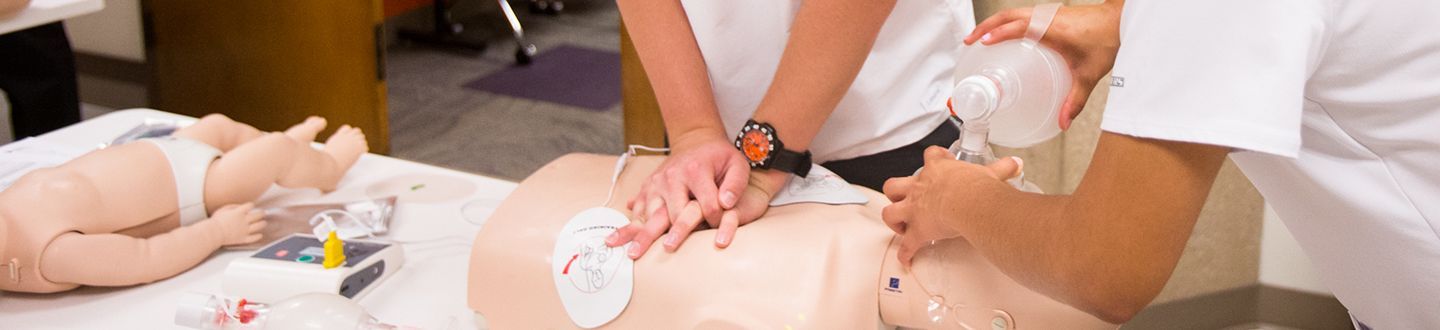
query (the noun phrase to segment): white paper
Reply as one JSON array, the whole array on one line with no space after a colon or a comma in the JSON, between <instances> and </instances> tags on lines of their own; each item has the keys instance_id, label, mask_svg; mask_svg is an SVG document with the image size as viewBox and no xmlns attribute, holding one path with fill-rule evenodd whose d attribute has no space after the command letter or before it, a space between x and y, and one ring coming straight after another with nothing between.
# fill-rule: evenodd
<instances>
[{"instance_id":1,"label":"white paper","mask_svg":"<svg viewBox=\"0 0 1440 330\"><path fill-rule=\"evenodd\" d=\"M605 238L619 228L629 223L628 217L616 210L604 207L596 207L582 211L568 222L557 236L553 254L551 255L553 279L562 304L574 323L581 328L594 328L608 323L620 314L627 306L633 290L633 261L626 255L625 246L609 247L605 246Z\"/></svg>"},{"instance_id":2,"label":"white paper","mask_svg":"<svg viewBox=\"0 0 1440 330\"><path fill-rule=\"evenodd\" d=\"M52 167L60 165L84 154L90 150L63 145L32 138L27 138L19 141L0 146L0 191L5 190L21 177L37 169Z\"/></svg>"},{"instance_id":3,"label":"white paper","mask_svg":"<svg viewBox=\"0 0 1440 330\"><path fill-rule=\"evenodd\" d=\"M788 184L772 199L770 206L779 206L800 203L819 203L835 205L848 204L868 204L868 198L836 174L818 165L813 165L807 177L802 178L793 174Z\"/></svg>"}]
</instances>

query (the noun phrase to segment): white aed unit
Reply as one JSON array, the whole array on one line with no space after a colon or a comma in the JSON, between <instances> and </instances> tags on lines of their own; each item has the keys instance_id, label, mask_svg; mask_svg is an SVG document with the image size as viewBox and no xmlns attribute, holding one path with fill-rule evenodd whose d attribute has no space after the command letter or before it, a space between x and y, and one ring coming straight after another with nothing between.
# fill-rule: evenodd
<instances>
[{"instance_id":1,"label":"white aed unit","mask_svg":"<svg viewBox=\"0 0 1440 330\"><path fill-rule=\"evenodd\" d=\"M360 240L343 241L345 260L342 265L326 270L322 265L325 259L323 243L313 235L295 234L277 241L244 258L232 261L225 270L222 280L222 289L226 295L264 303L271 303L304 293L318 292L336 294L353 299L359 298L373 290L376 286L396 272L404 262L403 249L398 244Z\"/></svg>"}]
</instances>

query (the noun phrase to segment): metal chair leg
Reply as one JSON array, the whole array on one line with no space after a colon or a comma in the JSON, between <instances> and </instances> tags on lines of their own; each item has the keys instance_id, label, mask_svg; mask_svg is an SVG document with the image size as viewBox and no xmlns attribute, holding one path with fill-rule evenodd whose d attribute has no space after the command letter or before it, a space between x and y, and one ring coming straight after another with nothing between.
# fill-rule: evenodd
<instances>
[{"instance_id":1,"label":"metal chair leg","mask_svg":"<svg viewBox=\"0 0 1440 330\"><path fill-rule=\"evenodd\" d=\"M536 53L537 49L535 45L527 42L524 36L523 29L519 21L510 5L508 0L497 0L501 9L512 29L518 48L515 54L517 64L526 65L531 63L533 57Z\"/></svg>"}]
</instances>

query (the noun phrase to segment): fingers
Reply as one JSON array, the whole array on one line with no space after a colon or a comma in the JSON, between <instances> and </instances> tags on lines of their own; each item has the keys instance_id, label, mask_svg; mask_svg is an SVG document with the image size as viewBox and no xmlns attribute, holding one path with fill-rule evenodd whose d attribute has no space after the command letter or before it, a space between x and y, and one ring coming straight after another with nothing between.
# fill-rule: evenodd
<instances>
[{"instance_id":1,"label":"fingers","mask_svg":"<svg viewBox=\"0 0 1440 330\"><path fill-rule=\"evenodd\" d=\"M269 223L265 221L256 221L249 223L247 233L260 233Z\"/></svg>"},{"instance_id":2,"label":"fingers","mask_svg":"<svg viewBox=\"0 0 1440 330\"><path fill-rule=\"evenodd\" d=\"M652 220L646 222L641 230L634 236L633 243L628 249L627 254L631 259L637 259L644 255L659 236L669 228L671 224L669 221L661 221L657 219L668 219L668 215L660 214L661 217L657 217ZM660 207L657 212L667 212L664 207Z\"/></svg>"},{"instance_id":3,"label":"fingers","mask_svg":"<svg viewBox=\"0 0 1440 330\"><path fill-rule=\"evenodd\" d=\"M910 216L909 212L910 204L906 202L899 202L887 206L882 209L882 219L889 228L897 234L902 235L906 234L907 226L906 220Z\"/></svg>"},{"instance_id":4,"label":"fingers","mask_svg":"<svg viewBox=\"0 0 1440 330\"><path fill-rule=\"evenodd\" d=\"M631 223L618 229L610 235L607 238L605 242L608 247L620 246L633 240L636 235L644 229L644 225L642 222L632 221Z\"/></svg>"},{"instance_id":5,"label":"fingers","mask_svg":"<svg viewBox=\"0 0 1440 330\"><path fill-rule=\"evenodd\" d=\"M718 248L726 248L733 242L733 238L739 226L739 215L737 211L733 210L728 210L722 213L720 224L717 229L717 233L715 237L715 243Z\"/></svg>"},{"instance_id":6,"label":"fingers","mask_svg":"<svg viewBox=\"0 0 1440 330\"><path fill-rule=\"evenodd\" d=\"M1006 23L983 35L980 41L983 45L990 45L1009 40L1023 38L1028 27L1029 19L1024 20L1016 20Z\"/></svg>"},{"instance_id":7,"label":"fingers","mask_svg":"<svg viewBox=\"0 0 1440 330\"><path fill-rule=\"evenodd\" d=\"M245 203L241 204L232 204L223 206L214 213L233 212L240 213L242 216L254 209L253 203Z\"/></svg>"},{"instance_id":8,"label":"fingers","mask_svg":"<svg viewBox=\"0 0 1440 330\"><path fill-rule=\"evenodd\" d=\"M940 161L949 160L953 160L955 156L949 153L949 151L945 148L937 146L930 146L924 152L924 167L930 167Z\"/></svg>"},{"instance_id":9,"label":"fingers","mask_svg":"<svg viewBox=\"0 0 1440 330\"><path fill-rule=\"evenodd\" d=\"M919 250L930 245L930 240L921 237L917 235L903 235L901 238L901 244L897 252L897 257L904 268L909 269L913 264L913 259Z\"/></svg>"},{"instance_id":10,"label":"fingers","mask_svg":"<svg viewBox=\"0 0 1440 330\"><path fill-rule=\"evenodd\" d=\"M690 199L690 194L686 187L686 183L681 180L684 173L677 168L672 168L665 171L667 172L663 182L665 182L665 190L660 195L663 199L663 207L666 211L666 217L660 218L650 218L646 220L661 220L669 222L674 221L668 216L675 215L679 215L682 209Z\"/></svg>"},{"instance_id":11,"label":"fingers","mask_svg":"<svg viewBox=\"0 0 1440 330\"><path fill-rule=\"evenodd\" d=\"M749 181L750 171L749 165L741 156L737 155L730 158L726 163L719 187L719 201L724 209L733 209L737 204L741 196L747 187Z\"/></svg>"},{"instance_id":12,"label":"fingers","mask_svg":"<svg viewBox=\"0 0 1440 330\"><path fill-rule=\"evenodd\" d=\"M702 220L701 206L697 202L692 200L685 205L670 228L669 233L665 235L665 239L663 243L667 251L672 252L676 251L679 245L684 242Z\"/></svg>"},{"instance_id":13,"label":"fingers","mask_svg":"<svg viewBox=\"0 0 1440 330\"><path fill-rule=\"evenodd\" d=\"M647 211L644 191L642 188L642 192L633 199L629 208L632 218L643 222L648 214L644 211Z\"/></svg>"},{"instance_id":14,"label":"fingers","mask_svg":"<svg viewBox=\"0 0 1440 330\"><path fill-rule=\"evenodd\" d=\"M1021 173L1023 162L1020 158L1012 156L999 159L985 166L990 170L991 175L1000 180L1007 180L1017 176Z\"/></svg>"},{"instance_id":15,"label":"fingers","mask_svg":"<svg viewBox=\"0 0 1440 330\"><path fill-rule=\"evenodd\" d=\"M886 181L882 187L883 192L891 202L898 202L906 198L909 194L910 190L916 179L913 175L909 177L897 177L886 180Z\"/></svg>"},{"instance_id":16,"label":"fingers","mask_svg":"<svg viewBox=\"0 0 1440 330\"><path fill-rule=\"evenodd\" d=\"M716 183L715 175L712 168L708 166L703 166L697 163L691 163L687 166L685 186L698 202L699 212L707 219L714 219L718 220L724 209L720 200Z\"/></svg>"},{"instance_id":17,"label":"fingers","mask_svg":"<svg viewBox=\"0 0 1440 330\"><path fill-rule=\"evenodd\" d=\"M1015 8L1001 11L986 19L977 25L970 35L963 40L966 45L972 44L996 28L1013 21L1020 20L1028 23L1030 11L1023 8Z\"/></svg>"},{"instance_id":18,"label":"fingers","mask_svg":"<svg viewBox=\"0 0 1440 330\"><path fill-rule=\"evenodd\" d=\"M658 221L668 223L668 214L660 214L664 211L668 211L664 206L664 202L662 198L655 196L649 197L645 205L646 209L643 209L644 215L643 221L647 223Z\"/></svg>"}]
</instances>

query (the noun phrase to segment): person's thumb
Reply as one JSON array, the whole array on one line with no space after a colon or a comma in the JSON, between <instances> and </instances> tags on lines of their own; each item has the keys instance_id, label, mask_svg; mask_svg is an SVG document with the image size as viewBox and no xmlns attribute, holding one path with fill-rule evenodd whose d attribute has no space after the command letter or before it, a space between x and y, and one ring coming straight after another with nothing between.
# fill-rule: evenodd
<instances>
[{"instance_id":1,"label":"person's thumb","mask_svg":"<svg viewBox=\"0 0 1440 330\"><path fill-rule=\"evenodd\" d=\"M748 163L742 158L738 157L733 157L725 163L725 168L720 173L720 182L717 194L721 207L728 210L736 207L748 184L751 170Z\"/></svg>"},{"instance_id":2,"label":"person's thumb","mask_svg":"<svg viewBox=\"0 0 1440 330\"><path fill-rule=\"evenodd\" d=\"M1078 117L1082 112L1096 84L1085 82L1077 78L1072 84L1072 87L1068 95L1059 115L1059 125L1062 130L1068 130L1072 123L1074 118Z\"/></svg>"},{"instance_id":3,"label":"person's thumb","mask_svg":"<svg viewBox=\"0 0 1440 330\"><path fill-rule=\"evenodd\" d=\"M999 159L991 163L986 166L997 179L1006 180L1013 178L1019 175L1023 169L1023 161L1018 157L1011 156Z\"/></svg>"},{"instance_id":4,"label":"person's thumb","mask_svg":"<svg viewBox=\"0 0 1440 330\"><path fill-rule=\"evenodd\" d=\"M735 207L738 217L739 225L744 225L761 217L768 209L770 203L773 196L768 192L753 185L746 185L746 191L741 196Z\"/></svg>"}]
</instances>

